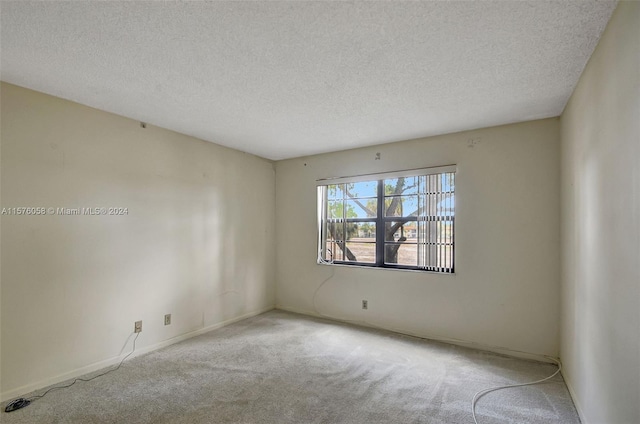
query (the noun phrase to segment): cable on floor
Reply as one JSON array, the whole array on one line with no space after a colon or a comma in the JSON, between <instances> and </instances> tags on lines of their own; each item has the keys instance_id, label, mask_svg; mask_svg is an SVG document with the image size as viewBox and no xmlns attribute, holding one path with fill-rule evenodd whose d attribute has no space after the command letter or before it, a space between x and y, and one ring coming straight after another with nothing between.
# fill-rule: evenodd
<instances>
[{"instance_id":1,"label":"cable on floor","mask_svg":"<svg viewBox=\"0 0 640 424\"><path fill-rule=\"evenodd\" d=\"M42 394L33 396L28 398L18 398L8 403L5 409L5 412L10 412L28 406L32 401L43 397L53 390L67 388L72 386L79 381L88 382L114 371L118 370L126 359L134 353L136 348L136 341L140 333L137 333L133 342L133 348L131 352L125 356L115 368L106 371L102 373L87 379L81 378L77 378L68 385L51 387Z\"/></svg>"},{"instance_id":2,"label":"cable on floor","mask_svg":"<svg viewBox=\"0 0 640 424\"><path fill-rule=\"evenodd\" d=\"M97 375L87 379L80 378L76 378L73 382L67 385L63 386L58 386L50 388L42 394L34 396L26 399L29 401L42 398L48 393L53 390L66 388L70 387L79 381L88 382L112 372L118 370L126 359L134 353L136 348L136 341L140 333L137 333L134 339L133 343L133 347L132 351L123 358L117 366L116 368L108 370L103 373Z\"/></svg>"},{"instance_id":3,"label":"cable on floor","mask_svg":"<svg viewBox=\"0 0 640 424\"><path fill-rule=\"evenodd\" d=\"M479 424L476 418L475 408L477 401L483 396L491 392L504 389L511 388L533 385L541 383L547 381L551 379L561 372L561 363L556 359L551 357L545 356L545 358L550 359L558 365L558 369L551 375L545 378L536 381L518 384L499 386L494 387L482 390L477 392L473 397L471 405L472 415L475 424Z\"/></svg>"}]
</instances>

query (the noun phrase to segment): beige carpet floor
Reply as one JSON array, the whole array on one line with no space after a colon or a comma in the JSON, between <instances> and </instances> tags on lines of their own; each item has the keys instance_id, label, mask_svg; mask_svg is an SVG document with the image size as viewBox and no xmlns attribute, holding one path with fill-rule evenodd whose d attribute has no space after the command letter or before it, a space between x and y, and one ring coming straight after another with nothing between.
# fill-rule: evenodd
<instances>
[{"instance_id":1,"label":"beige carpet floor","mask_svg":"<svg viewBox=\"0 0 640 424\"><path fill-rule=\"evenodd\" d=\"M0 412L2 424L35 423L190 423L395 423L473 423L470 406L474 393L491 386L521 383L546 377L557 369L555 365L517 359L461 347L279 311L272 311L127 361L116 371L89 382L79 382L67 389L55 390L23 409L8 413ZM498 391L483 396L476 407L478 423L580 423L579 419L564 382L560 375L540 385Z\"/></svg>"}]
</instances>

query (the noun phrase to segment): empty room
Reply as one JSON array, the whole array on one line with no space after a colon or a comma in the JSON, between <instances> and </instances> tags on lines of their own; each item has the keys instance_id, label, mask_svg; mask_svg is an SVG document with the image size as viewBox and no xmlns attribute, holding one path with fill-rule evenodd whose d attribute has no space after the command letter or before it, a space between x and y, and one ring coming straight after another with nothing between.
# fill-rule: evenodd
<instances>
[{"instance_id":1,"label":"empty room","mask_svg":"<svg viewBox=\"0 0 640 424\"><path fill-rule=\"evenodd\" d=\"M443 1L0 1L0 423L237 423L250 424L489 423L639 424L640 416L640 2L599 0Z\"/></svg>"}]
</instances>

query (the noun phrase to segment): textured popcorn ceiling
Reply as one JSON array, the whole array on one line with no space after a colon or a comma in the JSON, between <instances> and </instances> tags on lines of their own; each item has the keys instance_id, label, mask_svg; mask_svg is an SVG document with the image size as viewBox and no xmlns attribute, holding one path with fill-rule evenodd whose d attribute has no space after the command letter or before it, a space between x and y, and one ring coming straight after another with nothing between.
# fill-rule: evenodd
<instances>
[{"instance_id":1,"label":"textured popcorn ceiling","mask_svg":"<svg viewBox=\"0 0 640 424\"><path fill-rule=\"evenodd\" d=\"M272 159L280 159L560 115L617 2L608 1L531 1L437 2L78 2L1 2L1 79L22 86Z\"/></svg>"}]
</instances>

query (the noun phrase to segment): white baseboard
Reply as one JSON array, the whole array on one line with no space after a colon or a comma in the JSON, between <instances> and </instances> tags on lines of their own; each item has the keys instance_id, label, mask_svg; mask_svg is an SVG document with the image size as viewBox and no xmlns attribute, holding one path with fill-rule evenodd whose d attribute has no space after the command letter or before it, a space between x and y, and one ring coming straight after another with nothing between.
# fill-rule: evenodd
<instances>
[{"instance_id":1,"label":"white baseboard","mask_svg":"<svg viewBox=\"0 0 640 424\"><path fill-rule=\"evenodd\" d=\"M410 336L425 339L481 350L508 356L548 363L555 363L560 360L556 358L550 359L550 357L543 354L524 352L504 347L493 346L471 341L456 339L452 339L425 334L417 333L400 329L379 326L363 321L342 319L320 314L315 312L282 305L276 305L275 309L296 313L309 316L357 325L370 328L379 329Z\"/></svg>"},{"instance_id":2,"label":"white baseboard","mask_svg":"<svg viewBox=\"0 0 640 424\"><path fill-rule=\"evenodd\" d=\"M579 417L581 423L586 424L587 422L585 418L584 410L581 406L577 396L570 381L564 371L562 369L561 373L566 386L567 386L570 395Z\"/></svg>"},{"instance_id":3,"label":"white baseboard","mask_svg":"<svg viewBox=\"0 0 640 424\"><path fill-rule=\"evenodd\" d=\"M62 382L88 374L118 363L126 356L126 352L124 354L88 365L53 377L48 378L0 393L0 403L10 399ZM180 335L137 350L128 358L136 357L188 339L232 324L239 321L256 316L274 309L275 307L272 306L255 311L250 312L234 318L224 321L193 331Z\"/></svg>"}]
</instances>

